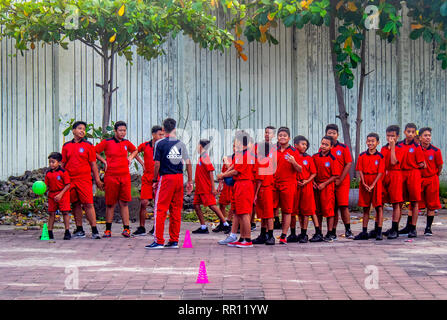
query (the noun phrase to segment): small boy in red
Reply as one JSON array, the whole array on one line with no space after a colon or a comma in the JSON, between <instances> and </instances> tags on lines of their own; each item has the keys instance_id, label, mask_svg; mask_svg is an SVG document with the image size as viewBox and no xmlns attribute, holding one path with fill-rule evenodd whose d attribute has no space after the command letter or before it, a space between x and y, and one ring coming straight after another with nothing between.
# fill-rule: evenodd
<instances>
[{"instance_id":1,"label":"small boy in red","mask_svg":"<svg viewBox=\"0 0 447 320\"><path fill-rule=\"evenodd\" d=\"M50 170L46 174L45 179L45 183L48 189L48 211L49 215L48 226L49 239L54 239L53 229L56 211L58 210L62 213L64 222L65 229L64 240L71 240L71 235L69 230L70 220L69 212L71 211L70 204L70 192L68 192L70 188L70 177L67 171L61 167L62 155L58 152L53 152L48 157Z\"/></svg>"},{"instance_id":2,"label":"small boy in red","mask_svg":"<svg viewBox=\"0 0 447 320\"><path fill-rule=\"evenodd\" d=\"M330 124L326 126L325 134L333 138L334 142L334 145L331 151L332 155L336 158L340 165L342 170L340 175L335 182L335 202L334 233L335 237L334 240L337 238L336 233L336 228L338 224L339 217L338 213L339 209L345 228L345 237L350 239L354 238L350 226L350 215L348 207L349 203L350 177L349 172L352 165L352 157L349 149L345 144L338 142L339 132L339 127L335 124Z\"/></svg>"},{"instance_id":3,"label":"small boy in red","mask_svg":"<svg viewBox=\"0 0 447 320\"><path fill-rule=\"evenodd\" d=\"M214 182L214 174L213 176L214 169L207 151L210 145L210 140L203 139L199 141L198 149L200 156L196 166L195 177L195 182L196 186L193 203L197 215L201 224L201 226L196 230L191 232L195 234L208 234L209 232L204 220L204 216L200 206L202 205L209 207L218 217L220 221L219 226L214 229L213 232L228 231L230 227L216 203L216 197L217 193Z\"/></svg>"},{"instance_id":4,"label":"small boy in red","mask_svg":"<svg viewBox=\"0 0 447 320\"><path fill-rule=\"evenodd\" d=\"M313 184L315 191L315 200L319 225L322 226L323 217L327 217L327 233L324 238L325 241L332 241L336 238L334 230L335 200L335 180L339 177L342 170L340 164L332 154L331 150L334 144L333 138L329 136L324 136L321 141L320 152L313 155L314 162L317 170L317 174L314 180Z\"/></svg>"},{"instance_id":5,"label":"small boy in red","mask_svg":"<svg viewBox=\"0 0 447 320\"><path fill-rule=\"evenodd\" d=\"M359 189L359 197L358 206L363 208L363 228L362 232L355 236L354 240L367 240L374 237L378 240L382 240L383 209L382 194L382 179L385 169L385 163L384 156L376 150L379 143L379 137L377 133L368 134L366 143L368 147L368 150L360 154L357 163L356 169L359 173L361 181ZM371 204L376 209L376 221L374 231L368 234L367 230Z\"/></svg>"},{"instance_id":6,"label":"small boy in red","mask_svg":"<svg viewBox=\"0 0 447 320\"><path fill-rule=\"evenodd\" d=\"M403 156L401 168L402 172L403 194L404 201L410 201L411 206L411 210L408 214L407 224L405 228L399 231L400 235L408 234L409 239L417 237L416 227L419 209L419 202L421 199L421 169L426 168L424 155L421 146L413 140L416 135L417 126L413 123L408 123L405 127L405 139L397 144L402 147L403 152Z\"/></svg>"},{"instance_id":7,"label":"small boy in red","mask_svg":"<svg viewBox=\"0 0 447 320\"><path fill-rule=\"evenodd\" d=\"M315 197L313 187L313 181L317 174L316 167L313 158L306 153L310 142L303 136L298 136L294 138L295 148L299 151L300 155L297 161L302 168L301 172L297 174L297 193L296 193L294 209L295 213L292 217L291 226L291 234L286 241L290 242L308 243L308 241L313 242L319 242L324 241L316 213ZM308 239L307 230L309 219L311 217L315 227L315 234L310 240ZM301 232L299 236L296 236L295 230L296 226L296 217L298 217L301 228Z\"/></svg>"},{"instance_id":8,"label":"small boy in red","mask_svg":"<svg viewBox=\"0 0 447 320\"><path fill-rule=\"evenodd\" d=\"M144 168L141 184L140 205L139 219L140 225L137 229L132 235L135 236L142 236L146 235L145 223L146 217L146 210L150 200L154 198L153 182L154 178L154 154L153 152L156 142L164 137L164 133L161 126L156 125L152 127L151 131L152 135L152 140L141 143L138 147L138 153L143 153L144 159L144 163L137 153L135 158ZM153 235L154 229L148 232Z\"/></svg>"},{"instance_id":9,"label":"small boy in red","mask_svg":"<svg viewBox=\"0 0 447 320\"><path fill-rule=\"evenodd\" d=\"M230 226L231 226L231 222L233 213L231 209L229 211L227 215L226 212L226 206L231 204L232 192L232 187L226 184L222 181L220 181L217 190L219 194L219 208L223 215L227 217L226 219ZM222 168L221 173L225 173L229 168L231 165L231 157L228 157L224 156L222 162L223 160L223 164ZM225 231L224 233L229 233L229 231Z\"/></svg>"},{"instance_id":10,"label":"small boy in red","mask_svg":"<svg viewBox=\"0 0 447 320\"><path fill-rule=\"evenodd\" d=\"M426 127L419 130L420 141L424 155L426 166L427 167L421 170L422 180L422 184L421 186L422 190L420 208L427 207L427 221L424 233L425 236L432 236L431 226L435 215L435 210L440 209L441 207L439 192L439 176L442 171L443 162L441 150L431 144L432 136L432 128Z\"/></svg>"},{"instance_id":11,"label":"small boy in red","mask_svg":"<svg viewBox=\"0 0 447 320\"><path fill-rule=\"evenodd\" d=\"M247 247L253 247L251 236L250 216L252 212L254 203L253 170L254 163L249 162L248 149L248 141L249 137L247 133L243 131L237 131L235 138L235 149L234 168L218 175L218 179L221 180L228 177L233 177L234 181L234 190L235 214L232 228L237 228L237 225L240 224L240 239L237 241L231 242L227 244L228 246L244 248Z\"/></svg>"},{"instance_id":12,"label":"small boy in red","mask_svg":"<svg viewBox=\"0 0 447 320\"><path fill-rule=\"evenodd\" d=\"M276 170L274 174L274 207L277 212L281 207L282 221L282 232L279 243L283 245L287 243L286 236L290 226L291 216L294 210L294 202L297 185L296 173L301 171L301 167L296 160L299 156L299 152L289 144L290 138L290 130L286 127L279 127L277 137L278 143L276 149Z\"/></svg>"},{"instance_id":13,"label":"small boy in red","mask_svg":"<svg viewBox=\"0 0 447 320\"><path fill-rule=\"evenodd\" d=\"M128 238L131 236L129 224L129 213L128 202L131 201L131 178L129 168L130 164L139 151L136 148L131 142L124 138L127 132L127 124L122 121L117 121L114 126L114 137L102 140L95 148L98 159L105 164L105 174L104 178L106 209L106 230L103 237L111 237L111 230L115 207L117 202L119 203L123 225L123 229L122 236ZM103 159L100 154L104 151L107 161Z\"/></svg>"},{"instance_id":14,"label":"small boy in red","mask_svg":"<svg viewBox=\"0 0 447 320\"><path fill-rule=\"evenodd\" d=\"M274 145L268 142L264 142L257 145L256 179L255 199L254 201L256 205L256 214L259 219L261 219L261 233L253 242L253 244L258 244L275 245L275 240L273 234L273 220L274 216L273 201L273 185L274 163Z\"/></svg>"}]
</instances>

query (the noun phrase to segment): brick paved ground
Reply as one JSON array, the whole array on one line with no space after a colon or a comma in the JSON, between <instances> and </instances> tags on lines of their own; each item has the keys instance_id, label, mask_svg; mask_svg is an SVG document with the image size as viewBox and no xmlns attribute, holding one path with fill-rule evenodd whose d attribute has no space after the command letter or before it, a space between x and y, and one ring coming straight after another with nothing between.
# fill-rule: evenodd
<instances>
[{"instance_id":1,"label":"brick paved ground","mask_svg":"<svg viewBox=\"0 0 447 320\"><path fill-rule=\"evenodd\" d=\"M355 241L342 238L333 243L299 244L294 243L286 246L258 246L254 248L241 249L218 245L217 241L223 238L223 234L193 235L193 249L149 251L143 247L152 241L152 237L125 239L119 235L120 225L114 224L114 237L95 241L88 238L68 241L59 240L63 237L63 230L56 230L54 243L37 240L41 234L39 230L19 231L4 226L0 231L0 299L237 299L447 299L447 216L444 212L435 218L434 237L423 237L425 218L421 216L418 231L420 237L409 243L407 238L379 241ZM379 273L379 289L365 289L365 268L370 265L376 266ZM210 284L195 284L200 260L205 260ZM66 287L67 276L73 276L76 267L79 273L79 290L71 290ZM186 229L196 229L197 223L182 223L182 240ZM352 224L354 232L358 233L362 224ZM341 234L344 228L340 223L337 233ZM384 227L391 225L388 219ZM280 235L277 229L274 235Z\"/></svg>"}]
</instances>

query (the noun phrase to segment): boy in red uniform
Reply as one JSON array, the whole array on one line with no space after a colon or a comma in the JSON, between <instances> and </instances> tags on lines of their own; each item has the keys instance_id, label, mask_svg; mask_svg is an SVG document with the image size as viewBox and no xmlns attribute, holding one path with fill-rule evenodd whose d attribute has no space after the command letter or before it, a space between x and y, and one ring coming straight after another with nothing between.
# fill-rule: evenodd
<instances>
[{"instance_id":1,"label":"boy in red uniform","mask_svg":"<svg viewBox=\"0 0 447 320\"><path fill-rule=\"evenodd\" d=\"M96 216L93 204L93 195L92 172L98 189L103 189L103 183L100 179L96 162L96 155L94 147L90 142L85 139L86 129L87 124L82 121L76 121L72 127L73 139L64 144L62 150L62 161L63 167L69 174L71 182L70 185L70 201L72 205L72 210L76 225L76 230L73 234L73 238L85 238L85 233L82 226L82 208L86 213L87 218L91 226L93 239L101 239L96 226Z\"/></svg>"},{"instance_id":2,"label":"boy in red uniform","mask_svg":"<svg viewBox=\"0 0 447 320\"><path fill-rule=\"evenodd\" d=\"M403 201L401 164L403 157L403 148L398 143L400 128L396 125L392 125L386 128L386 135L388 143L381 148L381 153L384 157L385 163L385 168L386 172L383 181L383 193L382 197L384 203L391 203L393 207L392 228L383 233L390 239L394 239L398 237L398 227L401 216L401 212L400 205Z\"/></svg>"},{"instance_id":3,"label":"boy in red uniform","mask_svg":"<svg viewBox=\"0 0 447 320\"><path fill-rule=\"evenodd\" d=\"M208 234L209 232L204 220L204 216L201 209L201 205L207 206L217 215L220 220L220 225L213 230L215 232L224 231L228 231L230 227L222 213L216 204L216 199L215 197L217 193L214 182L214 169L207 151L211 141L204 139L199 141L198 149L200 156L196 166L195 181L196 186L193 203L195 210L201 224L199 228L193 231L194 234Z\"/></svg>"},{"instance_id":4,"label":"boy in red uniform","mask_svg":"<svg viewBox=\"0 0 447 320\"><path fill-rule=\"evenodd\" d=\"M237 241L231 242L226 245L230 246L243 248L248 247L253 247L251 236L250 215L252 211L254 202L253 171L254 162L249 164L248 145L249 135L243 131L237 131L235 138L235 147L236 151L234 161L234 168L218 175L218 179L221 180L228 177L233 177L234 181L234 191L235 213L232 229L237 228L237 225L240 225L240 239ZM234 232L229 236L233 236Z\"/></svg>"},{"instance_id":5,"label":"boy in red uniform","mask_svg":"<svg viewBox=\"0 0 447 320\"><path fill-rule=\"evenodd\" d=\"M298 136L294 138L295 148L300 152L300 157L296 160L302 168L302 172L297 174L297 190L294 207L294 215L292 215L291 228L291 235L287 238L287 242L292 242L307 243L308 241L313 242L319 242L324 241L321 231L318 219L316 215L316 209L313 185L313 181L317 174L317 173L314 161L312 157L306 153L310 142L303 136ZM311 217L316 231L313 237L309 241L308 239L307 230L309 219ZM296 236L296 217L298 217L301 228L301 232L299 236Z\"/></svg>"},{"instance_id":6,"label":"boy in red uniform","mask_svg":"<svg viewBox=\"0 0 447 320\"><path fill-rule=\"evenodd\" d=\"M111 230L115 207L117 202L119 203L123 225L123 230L122 235L127 238L131 236L129 225L129 213L128 202L131 201L131 178L129 168L130 164L138 152L134 145L125 138L127 131L127 127L126 123L122 121L117 121L114 126L114 137L103 140L95 147L98 159L105 164L105 174L104 179L106 207L106 230L103 237L111 237ZM106 161L99 155L104 151L105 151Z\"/></svg>"},{"instance_id":7,"label":"boy in red uniform","mask_svg":"<svg viewBox=\"0 0 447 320\"><path fill-rule=\"evenodd\" d=\"M139 219L140 225L137 229L132 235L135 236L142 236L146 235L145 223L146 217L146 209L149 201L153 199L153 190L152 186L153 182L154 169L153 150L156 142L164 137L164 133L161 127L157 125L152 127L151 131L152 135L152 140L143 143L138 146L138 153L143 153L144 159L144 163L141 159L137 154L135 158L144 168L141 184L140 206ZM153 228L149 233L153 234Z\"/></svg>"},{"instance_id":8,"label":"boy in red uniform","mask_svg":"<svg viewBox=\"0 0 447 320\"><path fill-rule=\"evenodd\" d=\"M275 240L273 234L273 219L274 215L273 202L273 184L274 162L273 158L274 150L273 144L266 142L257 145L257 152L256 175L255 174L256 181L255 198L254 202L256 203L256 216L261 219L261 233L253 242L253 244L258 244L275 245Z\"/></svg>"},{"instance_id":9,"label":"boy in red uniform","mask_svg":"<svg viewBox=\"0 0 447 320\"><path fill-rule=\"evenodd\" d=\"M431 144L432 136L432 128L426 127L419 130L420 141L424 155L426 166L427 167L421 170L422 180L421 188L422 188L421 200L420 207L427 207L427 221L424 235L428 236L432 236L431 226L435 215L435 210L440 209L441 205L439 195L439 177L442 171L443 162L441 150Z\"/></svg>"},{"instance_id":10,"label":"boy in red uniform","mask_svg":"<svg viewBox=\"0 0 447 320\"><path fill-rule=\"evenodd\" d=\"M376 211L376 220L374 232L376 236L376 240L382 240L383 209L382 194L382 179L385 169L385 163L384 156L376 150L379 143L379 137L377 133L368 134L366 143L368 147L368 150L360 154L357 163L356 170L359 172L361 181L359 189L359 197L358 206L363 208L363 228L362 232L355 236L354 240L368 240L370 236L367 231L371 204L372 204Z\"/></svg>"},{"instance_id":11,"label":"boy in red uniform","mask_svg":"<svg viewBox=\"0 0 447 320\"><path fill-rule=\"evenodd\" d=\"M406 138L397 144L402 147L403 153L402 165L401 166L402 172L403 194L404 201L410 201L411 205L411 211L408 215L407 224L405 228L399 231L399 234L408 234L409 239L417 237L416 227L418 216L419 206L419 202L421 199L421 168L425 168L425 158L421 146L414 141L416 134L417 126L413 123L408 123L405 127L404 133Z\"/></svg>"},{"instance_id":12,"label":"boy in red uniform","mask_svg":"<svg viewBox=\"0 0 447 320\"><path fill-rule=\"evenodd\" d=\"M297 186L297 180L296 178L297 172L301 172L301 167L296 160L299 156L299 152L289 144L290 138L290 130L286 127L279 127L277 136L278 142L276 149L276 170L274 174L274 207L277 212L281 207L282 221L282 232L279 243L282 244L287 244L286 236L291 223L291 215L294 210L294 204Z\"/></svg>"},{"instance_id":13,"label":"boy in red uniform","mask_svg":"<svg viewBox=\"0 0 447 320\"><path fill-rule=\"evenodd\" d=\"M349 149L346 145L341 143L338 141L339 133L339 127L335 124L328 124L324 133L328 136L332 137L334 141L334 145L331 152L335 158L339 161L342 171L340 175L335 182L335 208L334 227L333 231L335 236L333 240L337 240L336 230L339 218L338 211L340 208L340 212L345 228L345 237L350 239L354 238L350 226L350 215L348 206L349 204L350 177L349 172L352 165L352 157Z\"/></svg>"},{"instance_id":14,"label":"boy in red uniform","mask_svg":"<svg viewBox=\"0 0 447 320\"><path fill-rule=\"evenodd\" d=\"M220 181L218 186L219 200L219 208L224 216L226 216L227 222L230 227L232 224L231 222L232 218L233 212L230 207L230 209L227 216L226 211L226 206L231 204L232 192L232 187L226 184L222 181ZM229 169L231 165L232 157L230 156L226 156L222 158L223 164L222 168L221 173L225 173ZM232 230L228 230L223 232L226 234Z\"/></svg>"},{"instance_id":15,"label":"boy in red uniform","mask_svg":"<svg viewBox=\"0 0 447 320\"><path fill-rule=\"evenodd\" d=\"M323 216L327 218L327 233L324 238L325 241L333 241L335 238L334 224L335 206L335 181L340 175L342 170L339 162L331 152L334 142L333 138L329 136L324 136L321 141L320 152L313 155L314 162L317 170L317 175L314 180L313 184L315 191L315 199L319 224L321 227L322 225Z\"/></svg>"},{"instance_id":16,"label":"boy in red uniform","mask_svg":"<svg viewBox=\"0 0 447 320\"><path fill-rule=\"evenodd\" d=\"M49 239L54 239L53 229L56 211L58 210L62 213L64 222L65 229L64 240L71 240L71 235L69 230L70 218L69 213L71 209L70 206L70 193L68 192L70 188L70 177L67 171L61 167L62 155L58 152L53 152L48 156L50 169L45 176L45 183L48 189L48 211L49 215L48 226Z\"/></svg>"},{"instance_id":17,"label":"boy in red uniform","mask_svg":"<svg viewBox=\"0 0 447 320\"><path fill-rule=\"evenodd\" d=\"M193 188L192 175L192 167L185 144L176 138L176 121L171 118L166 118L163 123L163 129L165 133L165 138L158 140L155 146L154 155L154 188L156 192L154 213L155 219L155 241L151 244L144 247L147 249L178 249L178 243L181 224L181 212L183 205L184 190L183 177L183 168L186 163L188 179L186 188L187 194L191 193ZM164 246L164 226L168 209L170 213L169 226L169 234L170 238L167 244ZM159 181L155 178L160 176Z\"/></svg>"}]
</instances>

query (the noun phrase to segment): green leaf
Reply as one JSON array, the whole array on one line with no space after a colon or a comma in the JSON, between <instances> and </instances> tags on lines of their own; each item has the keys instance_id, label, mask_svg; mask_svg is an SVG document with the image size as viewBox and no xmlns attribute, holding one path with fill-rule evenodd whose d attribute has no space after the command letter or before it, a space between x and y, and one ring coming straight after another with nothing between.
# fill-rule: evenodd
<instances>
[{"instance_id":1,"label":"green leaf","mask_svg":"<svg viewBox=\"0 0 447 320\"><path fill-rule=\"evenodd\" d=\"M71 126L67 127L63 132L63 136L67 136L70 132L71 130Z\"/></svg>"},{"instance_id":2,"label":"green leaf","mask_svg":"<svg viewBox=\"0 0 447 320\"><path fill-rule=\"evenodd\" d=\"M422 34L425 29L423 28L421 29L416 29L411 32L409 36L411 38L409 39L415 40L419 38Z\"/></svg>"},{"instance_id":3,"label":"green leaf","mask_svg":"<svg viewBox=\"0 0 447 320\"><path fill-rule=\"evenodd\" d=\"M425 29L423 33L423 37L424 41L428 43L432 42L433 38L433 36L431 32L427 29Z\"/></svg>"},{"instance_id":4,"label":"green leaf","mask_svg":"<svg viewBox=\"0 0 447 320\"><path fill-rule=\"evenodd\" d=\"M385 26L383 29L383 32L387 32L386 33L390 32L393 28L394 26L395 28L395 23L391 21L389 21Z\"/></svg>"},{"instance_id":5,"label":"green leaf","mask_svg":"<svg viewBox=\"0 0 447 320\"><path fill-rule=\"evenodd\" d=\"M295 15L292 14L288 16L282 21L284 21L284 25L287 27L289 27L293 25L295 21Z\"/></svg>"}]
</instances>

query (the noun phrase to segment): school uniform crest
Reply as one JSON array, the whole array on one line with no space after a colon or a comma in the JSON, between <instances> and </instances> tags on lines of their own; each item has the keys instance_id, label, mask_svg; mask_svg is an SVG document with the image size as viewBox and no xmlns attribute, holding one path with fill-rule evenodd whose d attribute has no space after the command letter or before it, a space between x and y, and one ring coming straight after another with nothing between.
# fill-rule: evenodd
<instances>
[{"instance_id":1,"label":"school uniform crest","mask_svg":"<svg viewBox=\"0 0 447 320\"><path fill-rule=\"evenodd\" d=\"M57 180L61 180L61 176L57 176Z\"/></svg>"},{"instance_id":2,"label":"school uniform crest","mask_svg":"<svg viewBox=\"0 0 447 320\"><path fill-rule=\"evenodd\" d=\"M376 166L380 163L379 162L378 160L375 160L375 164Z\"/></svg>"},{"instance_id":3,"label":"school uniform crest","mask_svg":"<svg viewBox=\"0 0 447 320\"><path fill-rule=\"evenodd\" d=\"M308 165L308 161L306 160L304 160L303 163L304 165Z\"/></svg>"},{"instance_id":4,"label":"school uniform crest","mask_svg":"<svg viewBox=\"0 0 447 320\"><path fill-rule=\"evenodd\" d=\"M330 162L326 162L325 165L325 167L330 167Z\"/></svg>"},{"instance_id":5,"label":"school uniform crest","mask_svg":"<svg viewBox=\"0 0 447 320\"><path fill-rule=\"evenodd\" d=\"M414 151L414 148L410 148L409 151L411 153L415 152Z\"/></svg>"},{"instance_id":6,"label":"school uniform crest","mask_svg":"<svg viewBox=\"0 0 447 320\"><path fill-rule=\"evenodd\" d=\"M85 151L82 147L80 149L79 147L79 152L82 153Z\"/></svg>"},{"instance_id":7,"label":"school uniform crest","mask_svg":"<svg viewBox=\"0 0 447 320\"><path fill-rule=\"evenodd\" d=\"M124 149L127 150L127 146L124 146Z\"/></svg>"},{"instance_id":8,"label":"school uniform crest","mask_svg":"<svg viewBox=\"0 0 447 320\"><path fill-rule=\"evenodd\" d=\"M341 156L342 154L341 150L337 150L336 154L338 155L336 156Z\"/></svg>"},{"instance_id":9,"label":"school uniform crest","mask_svg":"<svg viewBox=\"0 0 447 320\"><path fill-rule=\"evenodd\" d=\"M432 155L430 155L429 158L429 160L433 160L434 159Z\"/></svg>"}]
</instances>

